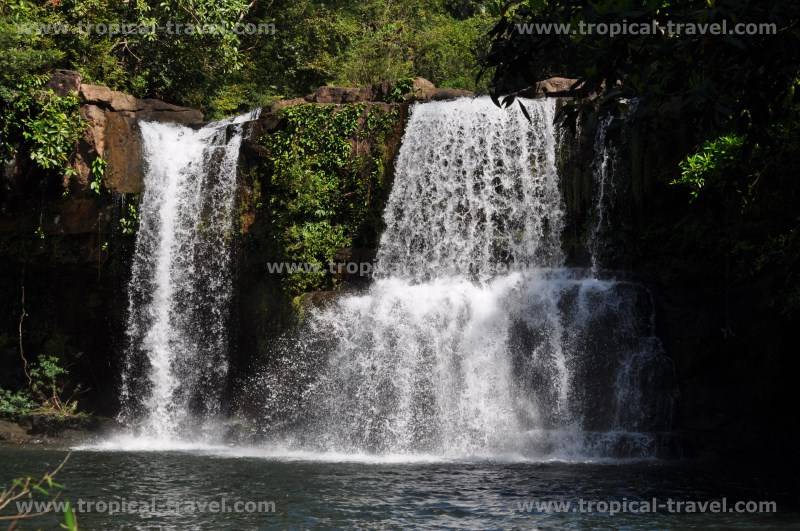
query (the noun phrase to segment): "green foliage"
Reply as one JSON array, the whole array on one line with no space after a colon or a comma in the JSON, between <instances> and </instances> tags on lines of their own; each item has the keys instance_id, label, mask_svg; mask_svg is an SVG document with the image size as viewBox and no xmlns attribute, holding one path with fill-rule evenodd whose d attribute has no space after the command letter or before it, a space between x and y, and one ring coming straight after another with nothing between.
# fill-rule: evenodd
<instances>
[{"instance_id":1,"label":"green foliage","mask_svg":"<svg viewBox=\"0 0 800 531\"><path fill-rule=\"evenodd\" d=\"M205 106L218 88L227 84L227 78L242 69L245 61L241 37L235 32L236 24L250 21L246 17L251 7L249 0L178 0L171 2L156 0L138 0L134 2L119 2L115 0L65 1L38 0L34 1L14 0L0 4L0 42L12 53L1 60L0 66L7 66L7 79L19 78L19 73L43 72L56 66L78 70L87 81L103 84L141 96L152 96L195 106ZM194 29L213 25L216 31L189 30L190 23ZM117 28L116 34L98 31L98 27ZM137 30L122 34L123 25Z\"/></svg>"},{"instance_id":2,"label":"green foliage","mask_svg":"<svg viewBox=\"0 0 800 531\"><path fill-rule=\"evenodd\" d=\"M41 355L30 369L31 385L31 392L33 396L39 403L39 411L63 416L74 415L77 411L77 401L65 397L65 393L69 372L61 363L57 356Z\"/></svg>"},{"instance_id":3,"label":"green foliage","mask_svg":"<svg viewBox=\"0 0 800 531\"><path fill-rule=\"evenodd\" d=\"M483 91L487 89L487 80L476 81L480 70L478 60L487 44L488 40L486 36L491 27L493 19L487 16L474 16L465 20L452 20L449 16L442 15L432 18L430 26L420 35L414 62L415 74L434 81L438 86L444 87Z\"/></svg>"},{"instance_id":4,"label":"green foliage","mask_svg":"<svg viewBox=\"0 0 800 531\"><path fill-rule=\"evenodd\" d=\"M64 506L64 522L60 524L60 527L69 531L78 531L77 518L73 509L70 502L66 502Z\"/></svg>"},{"instance_id":5,"label":"green foliage","mask_svg":"<svg viewBox=\"0 0 800 531\"><path fill-rule=\"evenodd\" d=\"M320 221L304 222L290 225L284 235L285 252L295 263L307 264L303 268L289 272L287 280L291 293L295 294L315 290L324 286L328 276L328 265L333 259L336 251L351 244L351 240L345 233L345 227L341 225L332 225L328 220Z\"/></svg>"},{"instance_id":6,"label":"green foliage","mask_svg":"<svg viewBox=\"0 0 800 531\"><path fill-rule=\"evenodd\" d=\"M78 114L78 102L76 96L67 96L63 97L56 95L51 91L39 92L36 102L40 105L38 109L29 109L29 116L23 119L23 137L30 144L30 157L41 169L54 169L59 168L66 171L76 143L83 131L83 124Z\"/></svg>"},{"instance_id":7,"label":"green foliage","mask_svg":"<svg viewBox=\"0 0 800 531\"><path fill-rule=\"evenodd\" d=\"M339 249L350 246L367 218L376 192L382 184L382 170L384 162L380 148L387 134L397 124L398 114L371 107L368 112L362 103L339 106L297 105L281 111L288 124L285 129L266 135L262 140L269 153L270 190L265 195L269 200L269 205L285 258L291 262L322 266L319 270L305 269L291 273L287 281L289 291L294 294L321 288L332 282L326 268Z\"/></svg>"},{"instance_id":8,"label":"green foliage","mask_svg":"<svg viewBox=\"0 0 800 531\"><path fill-rule=\"evenodd\" d=\"M725 135L711 141L706 141L698 152L688 156L679 164L681 173L679 178L671 183L689 186L692 199L696 199L703 188L710 179L721 176L720 174L728 169L736 162L740 155L744 141L744 137L737 135Z\"/></svg>"},{"instance_id":9,"label":"green foliage","mask_svg":"<svg viewBox=\"0 0 800 531\"><path fill-rule=\"evenodd\" d=\"M408 31L401 22L390 22L360 36L348 50L343 61L339 75L336 81L340 84L361 86L377 83L383 80L390 80L411 77L414 69L412 60L413 52L411 48L403 37L404 32Z\"/></svg>"},{"instance_id":10,"label":"green foliage","mask_svg":"<svg viewBox=\"0 0 800 531\"><path fill-rule=\"evenodd\" d=\"M483 88L475 84L480 51L486 44L484 36L495 19L480 4L469 7L449 5L445 2L426 2L411 0L390 3L374 0L362 5L356 12L363 30L354 36L338 68L337 84L362 85L392 80L422 76L440 86L471 89Z\"/></svg>"},{"instance_id":11,"label":"green foliage","mask_svg":"<svg viewBox=\"0 0 800 531\"><path fill-rule=\"evenodd\" d=\"M29 476L12 479L9 485L0 485L0 521L9 522L11 526L7 529L16 529L21 522L25 522L46 515L48 511L39 511L32 507L21 509L19 505L9 515L7 511L14 503L23 500L33 500L39 498L42 505L51 504L56 505L65 488L62 484L55 481L55 477L64 466L69 458L69 453L63 460L52 472L46 472L39 480ZM64 520L59 527L70 531L78 531L77 519L71 504L68 500L64 505Z\"/></svg>"},{"instance_id":12,"label":"green foliage","mask_svg":"<svg viewBox=\"0 0 800 531\"><path fill-rule=\"evenodd\" d=\"M22 79L31 75L42 74L65 58L66 52L56 44L55 40L48 36L35 33L19 31L24 25L38 22L45 23L54 22L54 18L48 10L31 2L19 0L9 0L0 4L0 75L0 91L4 91L15 86ZM3 93L1 99L6 100L7 94Z\"/></svg>"},{"instance_id":13,"label":"green foliage","mask_svg":"<svg viewBox=\"0 0 800 531\"><path fill-rule=\"evenodd\" d=\"M139 223L139 215L137 207L135 203L131 202L124 205L124 212L119 221L120 231L127 236L134 235L138 229Z\"/></svg>"},{"instance_id":14,"label":"green foliage","mask_svg":"<svg viewBox=\"0 0 800 531\"><path fill-rule=\"evenodd\" d=\"M750 2L739 0L721 0L711 3L704 0L689 0L680 2L617 0L556 0L552 1L524 0L513 4L492 31L492 44L484 65L493 68L491 92L497 97L507 96L503 103L510 104L514 94L540 80L560 76L579 79L572 92L577 96L597 94L600 103L637 96L641 98L639 112L644 115L669 115L688 124L703 139L730 132L762 131L786 110L787 96L798 74L797 51L800 47L800 4L793 2ZM665 30L670 21L703 25L725 22L731 30L736 23L774 24L777 34L738 35L670 34ZM622 22L649 30L611 36L598 31L578 31L581 26L618 24ZM535 30L534 24L571 24L569 32ZM652 32L653 21L665 29Z\"/></svg>"},{"instance_id":15,"label":"green foliage","mask_svg":"<svg viewBox=\"0 0 800 531\"><path fill-rule=\"evenodd\" d=\"M69 372L62 364L59 358L55 356L40 356L32 366L29 373L31 379L30 388L26 390L11 391L0 388L0 414L15 417L32 413L41 413L65 416L75 415L77 411L77 402L73 400L64 398Z\"/></svg>"},{"instance_id":16,"label":"green foliage","mask_svg":"<svg viewBox=\"0 0 800 531\"><path fill-rule=\"evenodd\" d=\"M0 388L0 417L4 416L11 417L18 417L27 414L35 407L35 403L31 400L27 393L20 391L12 391Z\"/></svg>"},{"instance_id":17,"label":"green foliage","mask_svg":"<svg viewBox=\"0 0 800 531\"><path fill-rule=\"evenodd\" d=\"M402 102L413 89L413 78L403 78L398 80L393 84L390 92L386 97L386 102Z\"/></svg>"},{"instance_id":18,"label":"green foliage","mask_svg":"<svg viewBox=\"0 0 800 531\"><path fill-rule=\"evenodd\" d=\"M275 0L271 2L192 0L119 2L115 0L8 0L0 5L0 87L9 87L30 74L44 74L56 67L78 70L87 82L102 84L142 97L154 97L204 110L209 117L216 118L270 103L276 99L306 94L321 85L332 83L351 85L425 76L440 86L472 89L485 31L498 16L497 1L408 0L323 3L317 0ZM239 23L262 27L260 34L235 33ZM108 28L137 28L136 32L109 34L96 31L99 25ZM188 26L214 25L220 32L185 31ZM37 31L42 28L56 29L50 33Z\"/></svg>"},{"instance_id":19,"label":"green foliage","mask_svg":"<svg viewBox=\"0 0 800 531\"><path fill-rule=\"evenodd\" d=\"M90 187L92 191L99 195L101 194L103 178L107 164L107 162L103 157L98 157L93 160L91 167L91 178Z\"/></svg>"},{"instance_id":20,"label":"green foliage","mask_svg":"<svg viewBox=\"0 0 800 531\"><path fill-rule=\"evenodd\" d=\"M0 87L2 111L0 115L0 130L2 138L2 155L7 158L13 157L23 142L29 158L42 170L55 170L66 176L72 176L74 172L70 165L71 158L74 152L76 143L83 133L84 123L79 114L79 104L76 95L59 96L45 86L48 76L36 75L28 75L12 86Z\"/></svg>"}]
</instances>

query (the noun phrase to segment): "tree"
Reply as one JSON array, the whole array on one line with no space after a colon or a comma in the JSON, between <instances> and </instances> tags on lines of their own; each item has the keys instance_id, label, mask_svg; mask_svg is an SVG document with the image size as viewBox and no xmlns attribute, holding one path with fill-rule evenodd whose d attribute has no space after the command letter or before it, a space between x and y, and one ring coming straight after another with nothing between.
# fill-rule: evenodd
<instances>
[{"instance_id":1,"label":"tree","mask_svg":"<svg viewBox=\"0 0 800 531\"><path fill-rule=\"evenodd\" d=\"M519 92L539 80L559 76L578 79L570 92L574 96L599 95L602 102L639 96L643 113L668 114L689 121L696 129L711 132L749 131L758 136L792 103L800 53L800 5L795 2L753 2L746 0L685 0L676 2L661 0L603 0L596 2L585 0L529 0L512 4L492 31L492 44L485 66L493 68L491 92L509 105ZM671 24L715 25L755 24L775 34L741 35L712 35L708 33L667 31ZM609 35L610 28L602 33L596 29L601 25L606 28L623 23L643 29L637 34ZM569 24L570 31L559 32L540 24ZM596 30L580 32L581 25Z\"/></svg>"}]
</instances>

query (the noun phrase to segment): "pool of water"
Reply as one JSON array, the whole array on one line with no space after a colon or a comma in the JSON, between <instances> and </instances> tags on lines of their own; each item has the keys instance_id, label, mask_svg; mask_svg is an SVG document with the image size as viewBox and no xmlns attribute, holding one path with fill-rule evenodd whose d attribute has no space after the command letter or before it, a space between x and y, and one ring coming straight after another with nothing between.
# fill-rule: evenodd
<instances>
[{"instance_id":1,"label":"pool of water","mask_svg":"<svg viewBox=\"0 0 800 531\"><path fill-rule=\"evenodd\" d=\"M276 456L266 453L210 450L156 452L86 451L73 451L57 479L66 486L62 497L82 509L77 516L81 529L318 529L337 528L402 529L562 529L608 528L623 529L800 529L796 480L788 469L778 475L766 468L655 461L605 463L445 461L422 457L416 459L297 455ZM0 447L0 484L7 485L13 477L39 474L60 464L67 451ZM668 505L647 513L642 502L665 504L681 501L698 503L725 499L729 511L736 501L774 501L777 513L689 513L687 504L681 512L670 512ZM23 528L58 528L56 516L27 523ZM612 501L637 510L610 515Z\"/></svg>"}]
</instances>

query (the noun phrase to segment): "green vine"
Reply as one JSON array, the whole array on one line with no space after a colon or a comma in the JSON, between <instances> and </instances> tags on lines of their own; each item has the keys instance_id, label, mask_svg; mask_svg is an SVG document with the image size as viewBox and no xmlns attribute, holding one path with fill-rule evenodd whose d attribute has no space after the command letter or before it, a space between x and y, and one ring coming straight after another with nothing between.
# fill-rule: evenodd
<instances>
[{"instance_id":1,"label":"green vine","mask_svg":"<svg viewBox=\"0 0 800 531\"><path fill-rule=\"evenodd\" d=\"M129 202L126 200L123 204L123 212L119 220L119 225L121 233L127 236L134 235L138 229L139 223L139 214L137 206L138 200L135 199Z\"/></svg>"},{"instance_id":2,"label":"green vine","mask_svg":"<svg viewBox=\"0 0 800 531\"><path fill-rule=\"evenodd\" d=\"M353 245L374 205L376 191L382 186L384 160L383 145L387 135L396 125L399 113L361 104L348 104L339 106L299 105L282 110L287 127L263 137L262 142L269 154L269 185L271 193L267 194L272 220L286 261L311 265L303 269L287 273L286 281L289 292L295 295L311 290L331 287L334 283L327 266L338 250Z\"/></svg>"},{"instance_id":3,"label":"green vine","mask_svg":"<svg viewBox=\"0 0 800 531\"><path fill-rule=\"evenodd\" d=\"M395 83L386 97L386 102L400 102L404 101L407 95L413 91L413 78L402 78Z\"/></svg>"},{"instance_id":4,"label":"green vine","mask_svg":"<svg viewBox=\"0 0 800 531\"><path fill-rule=\"evenodd\" d=\"M103 179L107 163L107 162L103 157L98 157L93 160L91 167L91 178L90 189L98 195L101 195Z\"/></svg>"}]
</instances>

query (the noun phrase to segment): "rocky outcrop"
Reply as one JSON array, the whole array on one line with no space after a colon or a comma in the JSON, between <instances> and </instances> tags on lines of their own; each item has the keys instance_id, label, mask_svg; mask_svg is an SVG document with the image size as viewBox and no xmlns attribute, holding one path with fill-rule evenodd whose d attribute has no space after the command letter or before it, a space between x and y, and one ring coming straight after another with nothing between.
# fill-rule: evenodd
<instances>
[{"instance_id":1,"label":"rocky outcrop","mask_svg":"<svg viewBox=\"0 0 800 531\"><path fill-rule=\"evenodd\" d=\"M192 127L203 125L203 114L198 110L177 106L155 99L141 99L103 86L83 83L79 73L67 70L57 70L52 76L48 86L59 94L76 93L81 103L80 114L87 123L87 130L78 147L74 163L78 188L86 188L90 179L92 161L99 156L106 160L105 185L111 191L121 193L141 193L143 180L142 147L137 125L137 121L155 121L180 124Z\"/></svg>"},{"instance_id":2,"label":"rocky outcrop","mask_svg":"<svg viewBox=\"0 0 800 531\"><path fill-rule=\"evenodd\" d=\"M126 94L108 89L102 86L81 84L79 94L82 103L81 114L89 124L89 131L79 150L78 174L84 178L88 178L90 167L88 159L93 155L103 157L107 162L105 184L111 190L122 193L137 193L141 191L143 181L142 146L137 124L138 121L154 121L174 123L190 126L200 126L203 121L203 114L197 110L177 106L153 99L138 99Z\"/></svg>"},{"instance_id":3,"label":"rocky outcrop","mask_svg":"<svg viewBox=\"0 0 800 531\"><path fill-rule=\"evenodd\" d=\"M429 81L423 78L415 78L412 85L412 90L409 98L415 101L437 101L453 99L461 97L471 97L475 94L470 91L461 89L445 88L438 88Z\"/></svg>"},{"instance_id":4,"label":"rocky outcrop","mask_svg":"<svg viewBox=\"0 0 800 531\"><path fill-rule=\"evenodd\" d=\"M120 426L114 419L85 415L65 416L42 414L30 414L17 419L7 418L0 418L0 444L19 445L39 445L47 447L59 447L83 444L95 439L108 435Z\"/></svg>"},{"instance_id":5,"label":"rocky outcrop","mask_svg":"<svg viewBox=\"0 0 800 531\"><path fill-rule=\"evenodd\" d=\"M199 110L177 106L155 99L139 99L124 93L112 90L105 86L81 84L79 91L80 99L84 104L97 106L107 111L131 113L131 117L142 120L151 121L172 122L190 126L200 126L203 121L203 114Z\"/></svg>"},{"instance_id":6,"label":"rocky outcrop","mask_svg":"<svg viewBox=\"0 0 800 531\"><path fill-rule=\"evenodd\" d=\"M537 82L531 95L534 97L543 97L541 96L556 97L568 95L570 89L576 84L578 80L570 78L556 77Z\"/></svg>"}]
</instances>

